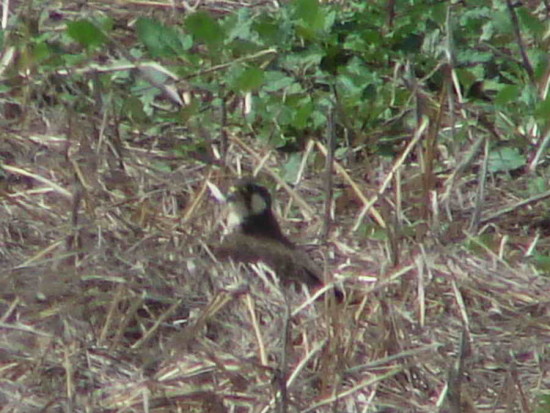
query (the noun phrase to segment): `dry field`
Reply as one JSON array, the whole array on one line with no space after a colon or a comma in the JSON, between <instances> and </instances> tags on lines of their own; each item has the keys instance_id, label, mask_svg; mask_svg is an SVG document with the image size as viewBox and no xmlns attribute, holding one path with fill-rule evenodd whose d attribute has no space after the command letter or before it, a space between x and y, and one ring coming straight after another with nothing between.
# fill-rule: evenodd
<instances>
[{"instance_id":1,"label":"dry field","mask_svg":"<svg viewBox=\"0 0 550 413\"><path fill-rule=\"evenodd\" d=\"M545 194L521 205L529 176L493 176L484 182L484 202L480 204L479 157L473 156L470 163L452 163L440 176L429 204L419 191L420 169L413 156L398 158L344 159L336 162L333 175L335 195L330 232L321 238L326 218L323 203L326 191L324 146L310 140L297 181L290 187L281 177L286 155L230 128L224 158L177 152L192 138L188 129L148 135L126 128L121 139L118 119L97 113L77 114L66 106L33 102L28 95L28 107L7 117L8 107L2 103L5 120L0 134L1 183L0 192L0 412L251 412L466 412L544 412L540 398L550 387L550 277L530 258L532 250L548 251ZM324 267L326 279L344 288L347 300L340 304L280 285L268 268L217 261L211 247L224 235L224 205L216 200L214 187L224 191L238 175L253 172L272 190L283 228ZM421 127L408 138L423 137ZM468 159L468 147L456 159Z\"/></svg>"},{"instance_id":2,"label":"dry field","mask_svg":"<svg viewBox=\"0 0 550 413\"><path fill-rule=\"evenodd\" d=\"M537 394L550 386L548 354L550 339L550 278L533 272L526 258L509 264L496 253L480 246L475 253L464 247L466 242L431 243L402 239L397 266L389 261L386 242L373 240L350 231L358 212L357 199L338 212L326 244L313 249L312 255L324 263L328 274L343 285L349 297L345 304L310 300L305 292L276 286L266 269L218 262L208 248L223 234L223 208L208 190L207 181L225 189L234 175L217 168L174 158L170 152L140 143L124 147L124 169L120 169L111 149L83 135L70 142L46 131L42 134L3 136L2 148L7 176L1 204L0 343L0 403L3 412L76 411L208 411L212 412L309 411L383 412L483 411L533 411ZM286 230L305 242L314 242L323 217L321 201L322 182L307 172L290 193L279 188L277 206ZM276 183L270 173L280 162L276 153L251 145L245 153L234 138L228 152L227 170L260 168L262 182ZM153 164L162 161L176 165L171 173L155 170ZM338 185L350 188L348 180L336 175ZM501 250L513 248L502 240ZM463 407L456 411L457 399Z\"/></svg>"}]
</instances>

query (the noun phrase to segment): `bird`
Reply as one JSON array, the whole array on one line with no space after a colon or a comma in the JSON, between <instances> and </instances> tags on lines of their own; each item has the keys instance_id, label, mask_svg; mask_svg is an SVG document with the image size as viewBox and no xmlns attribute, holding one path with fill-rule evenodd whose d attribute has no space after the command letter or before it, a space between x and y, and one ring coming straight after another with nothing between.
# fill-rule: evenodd
<instances>
[{"instance_id":1,"label":"bird","mask_svg":"<svg viewBox=\"0 0 550 413\"><path fill-rule=\"evenodd\" d=\"M260 185L250 178L242 178L230 187L227 198L227 202L229 205L229 215L228 220L229 226L240 233L265 240L270 240L282 243L288 247L294 247L293 243L284 235L276 218L272 210L272 200L269 190L265 187Z\"/></svg>"},{"instance_id":2,"label":"bird","mask_svg":"<svg viewBox=\"0 0 550 413\"><path fill-rule=\"evenodd\" d=\"M313 289L317 289L324 286L322 271L305 252L297 246L283 233L272 208L272 199L269 190L251 178L244 178L235 182L229 189L226 199L229 209L228 222L230 232L216 249L217 255L223 258L229 257L235 261L248 263L263 262L273 269L283 284L304 284ZM341 290L334 288L334 294L338 302L342 301L344 296Z\"/></svg>"}]
</instances>

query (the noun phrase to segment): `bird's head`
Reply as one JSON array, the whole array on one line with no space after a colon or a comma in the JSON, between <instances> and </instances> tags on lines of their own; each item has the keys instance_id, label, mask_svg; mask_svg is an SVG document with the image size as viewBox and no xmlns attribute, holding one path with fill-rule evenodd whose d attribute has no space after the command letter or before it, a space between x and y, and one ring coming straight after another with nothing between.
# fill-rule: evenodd
<instances>
[{"instance_id":1,"label":"bird's head","mask_svg":"<svg viewBox=\"0 0 550 413\"><path fill-rule=\"evenodd\" d=\"M226 198L229 205L229 217L228 221L229 227L243 234L255 237L272 239L282 243L288 246L293 245L283 234L272 210L272 200L268 189L258 184L254 181L248 178L237 181L230 189Z\"/></svg>"},{"instance_id":2,"label":"bird's head","mask_svg":"<svg viewBox=\"0 0 550 413\"><path fill-rule=\"evenodd\" d=\"M256 183L250 179L243 179L238 181L230 187L228 194L226 198L230 208L231 219L234 223L239 224L251 218L265 214L270 212L271 208L271 197L269 191L264 187Z\"/></svg>"}]
</instances>

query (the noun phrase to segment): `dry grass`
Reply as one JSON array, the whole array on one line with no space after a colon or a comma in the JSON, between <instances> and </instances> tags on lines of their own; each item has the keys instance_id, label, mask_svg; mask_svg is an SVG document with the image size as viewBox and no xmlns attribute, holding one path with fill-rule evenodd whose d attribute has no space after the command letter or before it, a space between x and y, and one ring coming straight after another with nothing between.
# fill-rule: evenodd
<instances>
[{"instance_id":1,"label":"dry grass","mask_svg":"<svg viewBox=\"0 0 550 413\"><path fill-rule=\"evenodd\" d=\"M368 241L348 231L354 220L341 217L323 251L331 272L353 297L343 306L313 301L305 293L284 289L285 300L266 269L218 263L209 253L208 245L219 238L223 228L219 219L221 207L206 189L207 179L223 188L231 177L215 168L181 160L173 172L161 172L150 168L154 161L174 162L171 153L128 143L124 156L125 170L115 169L110 149L87 141L69 142L47 135L5 138L3 151L14 155L7 169L12 182L1 203L2 236L0 288L1 411L212 411L321 411L436 411L460 396L464 411L532 411L537 393L550 385L547 356L550 339L550 279L534 273L527 264L510 265L490 252L474 255L460 246L437 246L419 250L403 244L401 265L393 267L388 263L382 242ZM231 145L227 165L252 170L257 164L256 158ZM320 191L321 181L306 174L295 190L306 202ZM299 218L299 208L290 208L298 214L284 225L290 232L300 220L303 233L313 233L319 223L318 214L308 221ZM265 166L275 168L280 161L273 153ZM266 149L250 145L248 149L263 158ZM280 208L291 197L279 190ZM310 210L318 211L321 206L309 201ZM73 177L83 171L81 184Z\"/></svg>"},{"instance_id":2,"label":"dry grass","mask_svg":"<svg viewBox=\"0 0 550 413\"><path fill-rule=\"evenodd\" d=\"M25 122L1 133L0 153L5 161L0 203L0 412L447 412L534 412L538 396L550 387L550 277L537 273L524 254L537 237L531 231L507 243L506 237L520 232L504 215L483 230L504 235L493 249L466 239L464 211L472 212L478 183L463 170L444 182L452 218L440 217L439 224L410 238L390 232L388 243L353 231L378 192L380 196L364 220L373 226L390 222L395 206L390 190L381 191L387 177L396 172L412 177L418 166L372 160L367 184L360 164L339 164L335 167L337 184L345 190L336 203L336 219L325 245L312 248L312 255L327 268L327 276L344 287L349 299L342 305L317 300L305 292L279 287L269 269L218 262L208 247L223 234L222 206L212 197L207 182L224 189L239 171L259 170L262 181L275 189L285 230L304 242L315 242L322 228L323 178L309 166L293 189L278 178L283 156L237 134L231 136L224 168L175 156L173 149L182 143L178 134L158 138L127 135L118 148L112 123L98 140L98 119L61 113L54 114L28 109ZM503 189L490 182L485 208L497 209L518 201L513 195L520 180ZM322 145L310 145L309 156L324 159ZM417 194L408 194L403 184L404 204L418 202Z\"/></svg>"}]
</instances>

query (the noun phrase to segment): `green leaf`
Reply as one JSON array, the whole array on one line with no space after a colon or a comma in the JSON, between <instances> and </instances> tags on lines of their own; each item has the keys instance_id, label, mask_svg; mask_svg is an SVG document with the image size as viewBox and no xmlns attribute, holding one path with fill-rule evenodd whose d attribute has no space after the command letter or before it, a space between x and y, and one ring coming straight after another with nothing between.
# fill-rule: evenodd
<instances>
[{"instance_id":1,"label":"green leaf","mask_svg":"<svg viewBox=\"0 0 550 413\"><path fill-rule=\"evenodd\" d=\"M47 59L52 55L51 50L48 44L44 42L41 42L36 44L33 48L33 55L35 62L39 62L43 61Z\"/></svg>"},{"instance_id":2,"label":"green leaf","mask_svg":"<svg viewBox=\"0 0 550 413\"><path fill-rule=\"evenodd\" d=\"M534 254L532 257L537 268L538 269L546 274L550 274L550 258L548 255L538 254ZM547 404L550 406L550 403ZM546 411L548 410L543 410Z\"/></svg>"},{"instance_id":3,"label":"green leaf","mask_svg":"<svg viewBox=\"0 0 550 413\"><path fill-rule=\"evenodd\" d=\"M191 38L180 33L172 27L166 26L158 21L150 18L139 18L136 23L136 29L139 39L148 50L152 57L171 57L180 55L192 46L192 42Z\"/></svg>"},{"instance_id":4,"label":"green leaf","mask_svg":"<svg viewBox=\"0 0 550 413\"><path fill-rule=\"evenodd\" d=\"M521 167L525 165L526 161L525 156L519 153L518 149L514 148L507 147L503 147L491 151L489 155L488 166L488 170L493 173L500 172L507 172Z\"/></svg>"},{"instance_id":5,"label":"green leaf","mask_svg":"<svg viewBox=\"0 0 550 413\"><path fill-rule=\"evenodd\" d=\"M134 122L139 124L144 122L149 118L145 112L141 101L136 97L131 96L124 101L123 108L123 113L126 113L129 118Z\"/></svg>"},{"instance_id":6,"label":"green leaf","mask_svg":"<svg viewBox=\"0 0 550 413\"><path fill-rule=\"evenodd\" d=\"M294 3L294 16L298 19L302 20L305 22L311 23L315 22L316 17L315 16L319 13L320 7L318 0L296 0Z\"/></svg>"},{"instance_id":7,"label":"green leaf","mask_svg":"<svg viewBox=\"0 0 550 413\"><path fill-rule=\"evenodd\" d=\"M105 43L106 38L102 31L94 25L94 24L87 20L80 20L76 21L67 23L67 28L66 32L70 37L79 43L88 48L98 47Z\"/></svg>"},{"instance_id":8,"label":"green leaf","mask_svg":"<svg viewBox=\"0 0 550 413\"><path fill-rule=\"evenodd\" d=\"M295 182L297 178L302 160L302 155L299 153L294 153L289 156L287 162L283 166L283 178L286 182L291 183Z\"/></svg>"},{"instance_id":9,"label":"green leaf","mask_svg":"<svg viewBox=\"0 0 550 413\"><path fill-rule=\"evenodd\" d=\"M346 96L354 95L358 95L362 93L363 89L363 85L357 84L353 78L348 74L343 74L338 76L337 81L338 79L338 85L345 95Z\"/></svg>"},{"instance_id":10,"label":"green leaf","mask_svg":"<svg viewBox=\"0 0 550 413\"><path fill-rule=\"evenodd\" d=\"M224 32L216 20L207 13L203 11L200 11L189 16L185 21L185 27L196 39L205 43L211 48L215 48L223 42L224 38Z\"/></svg>"},{"instance_id":11,"label":"green leaf","mask_svg":"<svg viewBox=\"0 0 550 413\"><path fill-rule=\"evenodd\" d=\"M494 11L492 15L491 22L494 31L498 33L509 35L513 35L513 25L508 10L502 9L504 10Z\"/></svg>"},{"instance_id":12,"label":"green leaf","mask_svg":"<svg viewBox=\"0 0 550 413\"><path fill-rule=\"evenodd\" d=\"M522 89L520 96L520 102L524 103L531 108L534 108L536 104L539 99L538 94L538 90L532 85L525 85Z\"/></svg>"},{"instance_id":13,"label":"green leaf","mask_svg":"<svg viewBox=\"0 0 550 413\"><path fill-rule=\"evenodd\" d=\"M490 21L486 23L485 23L482 28L482 33L479 39L482 42L486 42L491 41L494 36L496 31L495 27L494 22Z\"/></svg>"},{"instance_id":14,"label":"green leaf","mask_svg":"<svg viewBox=\"0 0 550 413\"><path fill-rule=\"evenodd\" d=\"M250 15L250 10L247 8L240 8L238 12L233 15L229 16L225 23L223 27L227 35L227 41L232 41L236 39L248 40L252 37L251 33L251 29L254 19Z\"/></svg>"},{"instance_id":15,"label":"green leaf","mask_svg":"<svg viewBox=\"0 0 550 413\"><path fill-rule=\"evenodd\" d=\"M481 29L482 25L489 19L491 15L491 11L489 7L474 7L461 13L459 19L459 24L469 31L472 32L476 32Z\"/></svg>"},{"instance_id":16,"label":"green leaf","mask_svg":"<svg viewBox=\"0 0 550 413\"><path fill-rule=\"evenodd\" d=\"M550 393L546 392L544 393L539 395L539 405L535 411L535 413L548 413L550 410ZM547 273L550 272L549 270Z\"/></svg>"},{"instance_id":17,"label":"green leaf","mask_svg":"<svg viewBox=\"0 0 550 413\"><path fill-rule=\"evenodd\" d=\"M310 48L293 53L288 53L281 57L281 66L289 70L293 71L297 68L307 67L318 66L325 54L323 50L317 47L308 47Z\"/></svg>"},{"instance_id":18,"label":"green leaf","mask_svg":"<svg viewBox=\"0 0 550 413\"><path fill-rule=\"evenodd\" d=\"M87 59L85 57L83 54L65 54L63 55L62 56L62 60L66 66L75 66L80 64Z\"/></svg>"},{"instance_id":19,"label":"green leaf","mask_svg":"<svg viewBox=\"0 0 550 413\"><path fill-rule=\"evenodd\" d=\"M544 122L548 120L550 117L550 96L547 96L545 100L540 102L536 105L535 115L540 122Z\"/></svg>"},{"instance_id":20,"label":"green leaf","mask_svg":"<svg viewBox=\"0 0 550 413\"><path fill-rule=\"evenodd\" d=\"M326 115L322 112L318 110L315 110L311 113L310 118L311 126L316 129L322 127L326 127L327 120Z\"/></svg>"},{"instance_id":21,"label":"green leaf","mask_svg":"<svg viewBox=\"0 0 550 413\"><path fill-rule=\"evenodd\" d=\"M474 74L473 71L463 68L456 68L456 73L460 83L464 88L464 90L468 90L474 82L475 82L480 78Z\"/></svg>"},{"instance_id":22,"label":"green leaf","mask_svg":"<svg viewBox=\"0 0 550 413\"><path fill-rule=\"evenodd\" d=\"M264 74L265 84L262 89L268 92L274 92L290 86L295 82L294 78L290 77L286 75L282 72L276 71L269 71Z\"/></svg>"},{"instance_id":23,"label":"green leaf","mask_svg":"<svg viewBox=\"0 0 550 413\"><path fill-rule=\"evenodd\" d=\"M270 47L280 44L284 44L286 47L288 38L291 34L290 22L288 20L281 22L271 16L265 15L261 15L252 22L252 29L257 33L260 42Z\"/></svg>"},{"instance_id":24,"label":"green leaf","mask_svg":"<svg viewBox=\"0 0 550 413\"><path fill-rule=\"evenodd\" d=\"M301 100L294 113L294 118L291 123L296 129L303 130L307 126L309 118L313 111L313 104L309 98L304 98L306 99Z\"/></svg>"},{"instance_id":25,"label":"green leaf","mask_svg":"<svg viewBox=\"0 0 550 413\"><path fill-rule=\"evenodd\" d=\"M462 50L457 53L457 62L463 65L470 65L473 63L482 63L489 62L494 59L493 53L489 52L483 52L470 49L465 49L467 50Z\"/></svg>"},{"instance_id":26,"label":"green leaf","mask_svg":"<svg viewBox=\"0 0 550 413\"><path fill-rule=\"evenodd\" d=\"M153 169L159 172L169 173L173 171L173 170L172 166L168 163L163 161L153 161L151 165L152 169Z\"/></svg>"},{"instance_id":27,"label":"green leaf","mask_svg":"<svg viewBox=\"0 0 550 413\"><path fill-rule=\"evenodd\" d=\"M293 109L290 105L274 104L269 106L266 115L267 117L271 113L276 114L277 118L277 123L280 125L289 125L292 121L294 117L294 113Z\"/></svg>"},{"instance_id":28,"label":"green leaf","mask_svg":"<svg viewBox=\"0 0 550 413\"><path fill-rule=\"evenodd\" d=\"M516 9L522 29L533 35L537 39L541 38L544 34L546 29L544 24L537 18L531 14L527 8L523 7Z\"/></svg>"},{"instance_id":29,"label":"green leaf","mask_svg":"<svg viewBox=\"0 0 550 413\"><path fill-rule=\"evenodd\" d=\"M234 77L230 83L231 86L234 90L239 91L247 92L259 89L262 85L264 81L264 76L262 70L256 67L249 67L242 70L238 70L238 74Z\"/></svg>"},{"instance_id":30,"label":"green leaf","mask_svg":"<svg viewBox=\"0 0 550 413\"><path fill-rule=\"evenodd\" d=\"M325 12L320 6L318 0L297 0L292 3L294 7L294 17L301 23L300 28L303 30L298 30L301 35L306 38L314 38L316 32L325 29Z\"/></svg>"},{"instance_id":31,"label":"green leaf","mask_svg":"<svg viewBox=\"0 0 550 413\"><path fill-rule=\"evenodd\" d=\"M537 80L541 80L546 75L548 67L548 54L546 50L540 49L536 50L534 49L528 51L528 57L534 67L535 77Z\"/></svg>"},{"instance_id":32,"label":"green leaf","mask_svg":"<svg viewBox=\"0 0 550 413\"><path fill-rule=\"evenodd\" d=\"M528 183L528 193L532 196L540 194L544 192L548 189L547 180L542 177L539 176L529 180Z\"/></svg>"},{"instance_id":33,"label":"green leaf","mask_svg":"<svg viewBox=\"0 0 550 413\"><path fill-rule=\"evenodd\" d=\"M505 85L499 92L496 96L494 102L498 105L506 105L509 103L518 99L520 95L520 90L519 86L515 85Z\"/></svg>"}]
</instances>

